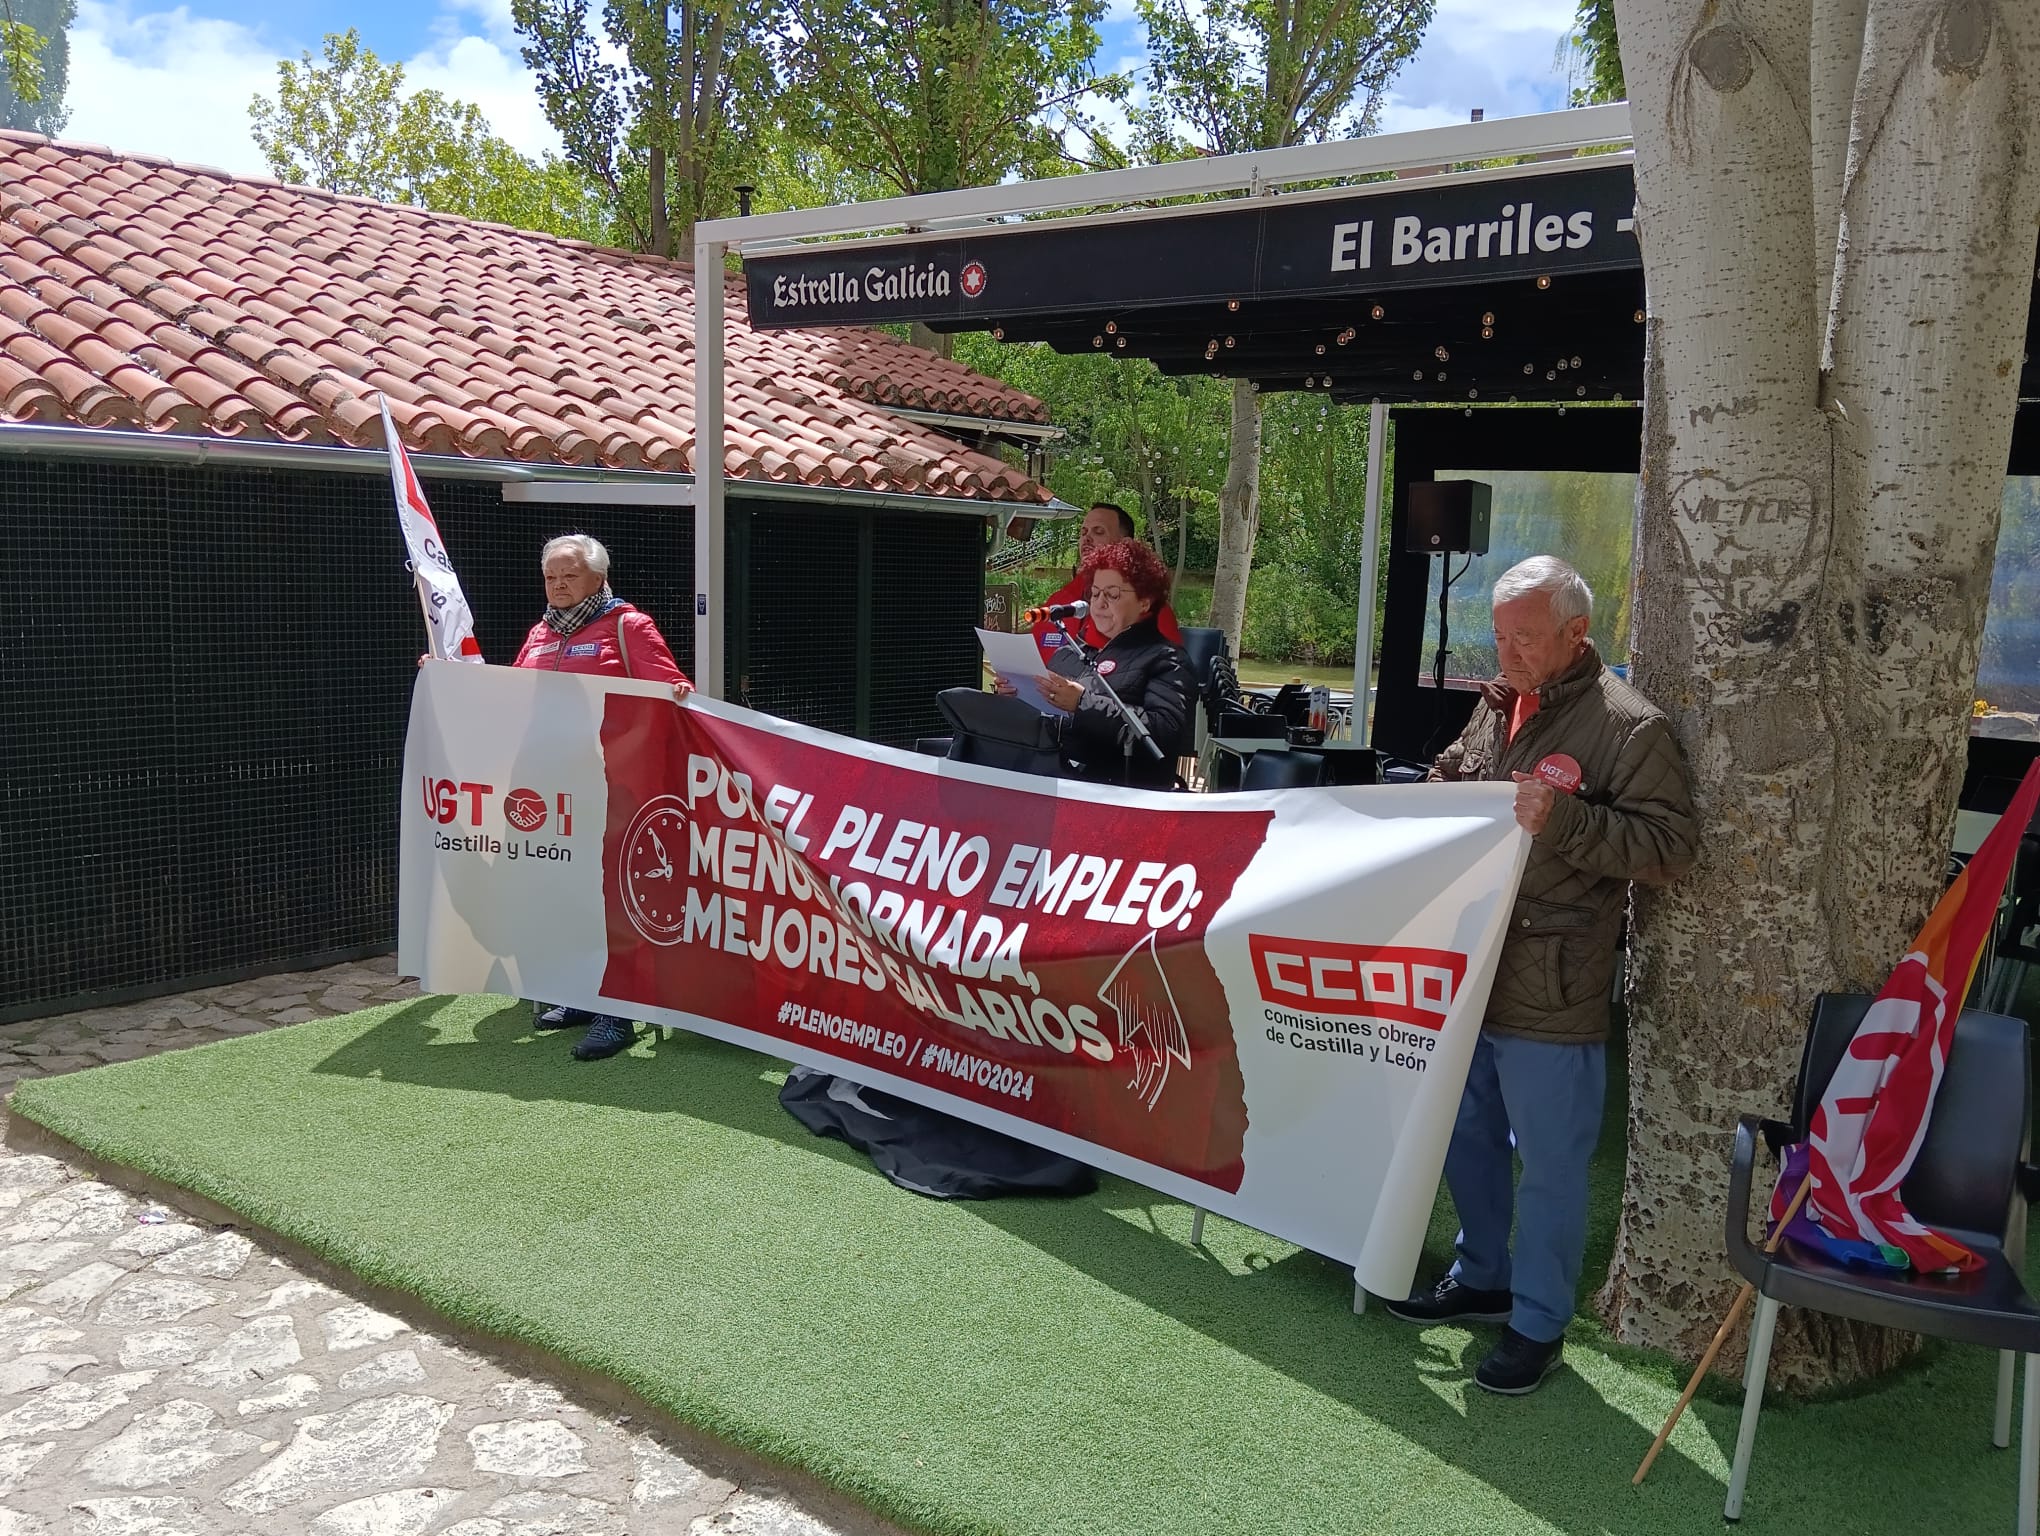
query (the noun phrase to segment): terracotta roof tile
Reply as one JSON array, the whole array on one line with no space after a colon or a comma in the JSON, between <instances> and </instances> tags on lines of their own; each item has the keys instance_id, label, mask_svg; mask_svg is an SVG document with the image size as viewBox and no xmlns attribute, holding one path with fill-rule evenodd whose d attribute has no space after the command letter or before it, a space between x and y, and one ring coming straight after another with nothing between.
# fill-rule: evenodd
<instances>
[{"instance_id":1,"label":"terracotta roof tile","mask_svg":"<svg viewBox=\"0 0 2040 1536\"><path fill-rule=\"evenodd\" d=\"M686 264L138 156L0 131L0 416L150 431L376 445L380 439L378 389L413 450L474 457L691 472L694 455L694 275ZM747 326L742 282L725 275L727 472L741 478L1039 504L1048 494L1014 467L884 409L904 406L1039 424L1047 419L1041 402L874 331L754 332Z\"/></svg>"}]
</instances>

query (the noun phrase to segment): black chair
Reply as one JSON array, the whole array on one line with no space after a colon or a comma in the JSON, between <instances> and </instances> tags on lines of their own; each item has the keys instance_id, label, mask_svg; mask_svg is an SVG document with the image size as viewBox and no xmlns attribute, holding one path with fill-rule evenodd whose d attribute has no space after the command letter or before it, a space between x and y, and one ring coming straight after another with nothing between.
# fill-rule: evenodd
<instances>
[{"instance_id":1,"label":"black chair","mask_svg":"<svg viewBox=\"0 0 2040 1536\"><path fill-rule=\"evenodd\" d=\"M1960 1015L1927 1134L1902 1189L1908 1208L1922 1221L1959 1239L1986 1260L1973 1274L1945 1277L1874 1273L1842 1267L1789 1239L1768 1255L1747 1234L1753 1167L1760 1137L1776 1156L1786 1144L1804 1140L1807 1124L1873 999L1859 994L1824 994L1816 1000L1802 1056L1790 1125L1745 1115L1736 1129L1725 1236L1730 1261L1759 1294L1745 1377L1745 1400L1724 1512L1725 1520L1739 1520L1779 1307L1791 1305L1869 1323L1997 1349L2001 1352L1994 1432L1997 1447L2009 1444L2013 1355L2026 1355L2017 1526L2020 1536L2034 1536L2040 1473L2040 1308L2022 1282L2027 1206L2036 1190L2036 1171L2029 1162L2031 1097L2026 1026L2016 1018L1970 1009Z\"/></svg>"},{"instance_id":2,"label":"black chair","mask_svg":"<svg viewBox=\"0 0 2040 1536\"><path fill-rule=\"evenodd\" d=\"M948 757L954 740L953 736L938 736L934 737L917 737L913 748L919 754L942 758Z\"/></svg>"},{"instance_id":3,"label":"black chair","mask_svg":"<svg viewBox=\"0 0 2040 1536\"><path fill-rule=\"evenodd\" d=\"M1289 750L1263 750L1255 753L1244 769L1239 787L1243 791L1320 786L1325 783L1326 767L1324 755L1305 751Z\"/></svg>"},{"instance_id":4,"label":"black chair","mask_svg":"<svg viewBox=\"0 0 2040 1536\"><path fill-rule=\"evenodd\" d=\"M1992 967L1978 983L1980 1005L2005 1013L2016 1007L2029 967L2040 960L2040 890L2040 833L2029 832L2022 837L2009 884L2009 906L2001 916L1992 953Z\"/></svg>"},{"instance_id":5,"label":"black chair","mask_svg":"<svg viewBox=\"0 0 2040 1536\"><path fill-rule=\"evenodd\" d=\"M1221 737L1241 739L1288 741L1288 724L1282 717L1276 715L1238 710L1227 710L1220 716L1218 727L1212 734Z\"/></svg>"}]
</instances>

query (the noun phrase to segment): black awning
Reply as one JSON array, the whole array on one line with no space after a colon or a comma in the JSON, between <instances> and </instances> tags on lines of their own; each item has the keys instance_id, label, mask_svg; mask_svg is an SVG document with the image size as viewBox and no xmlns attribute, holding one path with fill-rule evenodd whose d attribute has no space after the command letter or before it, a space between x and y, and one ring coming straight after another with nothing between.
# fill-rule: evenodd
<instances>
[{"instance_id":1,"label":"black awning","mask_svg":"<svg viewBox=\"0 0 2040 1536\"><path fill-rule=\"evenodd\" d=\"M1336 399L1402 402L1633 401L1642 395L1645 293L1629 160L1589 156L1480 172L1064 219L1001 223L963 232L817 245L745 258L751 324L765 330L917 321L939 331L987 331L1000 340L1150 359L1166 373L1248 378L1265 390L1319 390ZM2021 396L2040 394L2040 369L2028 362Z\"/></svg>"},{"instance_id":2,"label":"black awning","mask_svg":"<svg viewBox=\"0 0 2040 1536\"><path fill-rule=\"evenodd\" d=\"M941 329L987 330L1022 319L1298 299L1365 300L1379 293L1473 282L1642 268L1633 222L1633 183L1628 165L1571 161L1508 179L1440 178L1409 186L1401 183L1128 213L1110 217L1000 225L966 234L838 244L746 258L750 318L761 329L916 321Z\"/></svg>"}]
</instances>

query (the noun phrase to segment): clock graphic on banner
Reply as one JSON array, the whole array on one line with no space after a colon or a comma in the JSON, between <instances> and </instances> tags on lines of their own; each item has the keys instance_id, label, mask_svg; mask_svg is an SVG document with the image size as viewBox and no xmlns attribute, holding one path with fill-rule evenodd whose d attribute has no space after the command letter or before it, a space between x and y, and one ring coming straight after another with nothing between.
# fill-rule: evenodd
<instances>
[{"instance_id":1,"label":"clock graphic on banner","mask_svg":"<svg viewBox=\"0 0 2040 1536\"><path fill-rule=\"evenodd\" d=\"M682 801L668 794L647 802L632 820L623 843L619 869L619 884L624 910L635 931L651 943L667 947L680 942L684 925L685 895L679 862L686 854L686 821Z\"/></svg>"}]
</instances>

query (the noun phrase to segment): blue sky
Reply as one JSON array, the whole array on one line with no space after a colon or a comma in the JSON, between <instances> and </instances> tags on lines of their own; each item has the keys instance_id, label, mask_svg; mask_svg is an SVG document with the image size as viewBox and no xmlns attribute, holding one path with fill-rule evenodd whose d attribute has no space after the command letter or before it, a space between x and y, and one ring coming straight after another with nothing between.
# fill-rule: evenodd
<instances>
[{"instance_id":1,"label":"blue sky","mask_svg":"<svg viewBox=\"0 0 2040 1536\"><path fill-rule=\"evenodd\" d=\"M518 54L506 0L162 0L81 0L73 35L69 138L252 174L266 169L248 134L246 105L254 93L273 90L276 60L317 46L324 33L355 26L378 55L404 62L411 81L478 104L499 134L528 153L556 147ZM1574 10L1574 0L1442 0L1423 49L1394 85L1383 116L1383 128L1394 130L1463 121L1478 106L1490 119L1561 107L1566 89L1553 62L1557 43ZM1100 62L1107 70L1138 68L1144 51L1131 0L1112 0Z\"/></svg>"}]
</instances>

